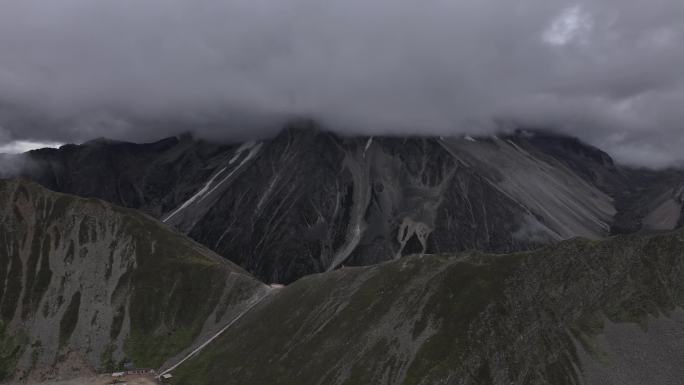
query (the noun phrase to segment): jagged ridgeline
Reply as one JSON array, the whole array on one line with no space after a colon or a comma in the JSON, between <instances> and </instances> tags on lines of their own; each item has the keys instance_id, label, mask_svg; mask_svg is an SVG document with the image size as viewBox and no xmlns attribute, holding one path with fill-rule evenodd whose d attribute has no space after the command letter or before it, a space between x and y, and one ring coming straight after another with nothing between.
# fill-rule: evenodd
<instances>
[{"instance_id":1,"label":"jagged ridgeline","mask_svg":"<svg viewBox=\"0 0 684 385\"><path fill-rule=\"evenodd\" d=\"M99 200L79 198L49 191L33 183L20 180L0 180L0 380L37 374L41 379L58 373L60 367L83 366L101 370L114 369L129 361L138 367L158 367L166 360L190 347L206 333L211 333L265 292L266 288L236 266L183 236L168 229L151 218L134 210L119 208Z\"/></svg>"},{"instance_id":2,"label":"jagged ridgeline","mask_svg":"<svg viewBox=\"0 0 684 385\"><path fill-rule=\"evenodd\" d=\"M205 351L175 372L176 384L226 385L230 384L329 385L409 385L502 384L611 385L680 384L684 374L684 236L681 231L671 234L622 236L604 241L570 240L533 252L505 255L482 254L413 256L371 267L345 268L332 272L305 277L281 291L238 322Z\"/></svg>"},{"instance_id":3,"label":"jagged ridgeline","mask_svg":"<svg viewBox=\"0 0 684 385\"><path fill-rule=\"evenodd\" d=\"M472 249L498 253L521 251L577 236L598 239L617 233L630 233L645 229L671 230L684 225L684 172L636 170L615 164L607 154L576 139L537 131L486 137L343 137L316 128L315 124L295 123L275 137L258 142L224 145L184 136L143 144L98 140L79 145L34 151L22 157L26 165L23 174L53 190L88 197L96 197L118 205L145 211L267 282L290 283L306 275L334 269L341 266L367 266L416 253L452 253Z\"/></svg>"}]
</instances>

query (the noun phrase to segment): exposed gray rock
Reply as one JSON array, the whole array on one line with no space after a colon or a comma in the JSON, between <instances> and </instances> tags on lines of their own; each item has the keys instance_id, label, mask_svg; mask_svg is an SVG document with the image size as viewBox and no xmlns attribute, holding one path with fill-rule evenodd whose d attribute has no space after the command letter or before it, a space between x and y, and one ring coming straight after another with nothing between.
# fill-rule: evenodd
<instances>
[{"instance_id":1,"label":"exposed gray rock","mask_svg":"<svg viewBox=\"0 0 684 385\"><path fill-rule=\"evenodd\" d=\"M34 151L26 155L35 163L24 173L54 190L103 199L126 207L139 208L173 226L267 282L291 282L307 274L331 270L343 265L367 265L414 253L453 252L472 249L494 252L512 252L578 236L599 239L615 233L630 233L646 229L674 229L683 223L680 189L684 186L684 173L675 170L659 171L635 170L615 165L608 155L573 138L536 131L521 131L496 137L421 138L363 137L344 138L318 129L311 122L297 122L272 139L235 145L219 145L183 136L148 144L99 141L53 150Z\"/></svg>"}]
</instances>

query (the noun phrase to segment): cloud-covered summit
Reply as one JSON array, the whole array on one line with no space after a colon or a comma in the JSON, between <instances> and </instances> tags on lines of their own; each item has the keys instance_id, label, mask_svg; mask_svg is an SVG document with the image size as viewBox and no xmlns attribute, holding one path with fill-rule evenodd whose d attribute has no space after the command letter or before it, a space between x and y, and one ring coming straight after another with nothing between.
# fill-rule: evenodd
<instances>
[{"instance_id":1,"label":"cloud-covered summit","mask_svg":"<svg viewBox=\"0 0 684 385\"><path fill-rule=\"evenodd\" d=\"M137 140L151 139L192 129L206 135L239 138L262 134L268 124L292 116L310 116L338 130L353 133L433 134L480 133L496 130L501 122L551 127L580 137L608 150L621 161L654 166L668 165L684 159L680 149L684 147L684 5L680 0L593 0L589 1L541 0L502 1L498 0L347 0L193 0L53 0L0 0L0 123L10 140L77 141L99 136Z\"/></svg>"}]
</instances>

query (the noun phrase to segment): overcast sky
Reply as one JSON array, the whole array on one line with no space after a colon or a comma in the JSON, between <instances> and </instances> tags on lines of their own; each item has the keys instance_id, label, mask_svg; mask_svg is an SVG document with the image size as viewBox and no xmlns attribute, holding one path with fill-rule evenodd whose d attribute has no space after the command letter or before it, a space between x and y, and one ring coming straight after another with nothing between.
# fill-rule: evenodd
<instances>
[{"instance_id":1,"label":"overcast sky","mask_svg":"<svg viewBox=\"0 0 684 385\"><path fill-rule=\"evenodd\" d=\"M17 141L80 141L100 136L143 141L194 129L205 135L240 139L265 132L263 128L288 116L311 116L342 132L361 133L482 134L496 129L496 121L554 127L604 148L621 161L658 167L684 160L684 0L512 0L0 0L0 145Z\"/></svg>"}]
</instances>

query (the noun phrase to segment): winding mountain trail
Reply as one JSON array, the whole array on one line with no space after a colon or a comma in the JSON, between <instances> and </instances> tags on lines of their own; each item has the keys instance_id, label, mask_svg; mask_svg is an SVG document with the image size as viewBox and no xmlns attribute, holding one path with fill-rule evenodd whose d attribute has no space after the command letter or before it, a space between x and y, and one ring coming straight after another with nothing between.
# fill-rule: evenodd
<instances>
[{"instance_id":1,"label":"winding mountain trail","mask_svg":"<svg viewBox=\"0 0 684 385\"><path fill-rule=\"evenodd\" d=\"M185 362L196 355L227 330L245 315L251 311L255 307L269 297L275 292L281 289L280 287L273 287L270 291L256 300L216 333L214 334L199 346L186 355L166 370L159 369L159 373L155 378L160 378L164 375L170 373Z\"/></svg>"}]
</instances>

